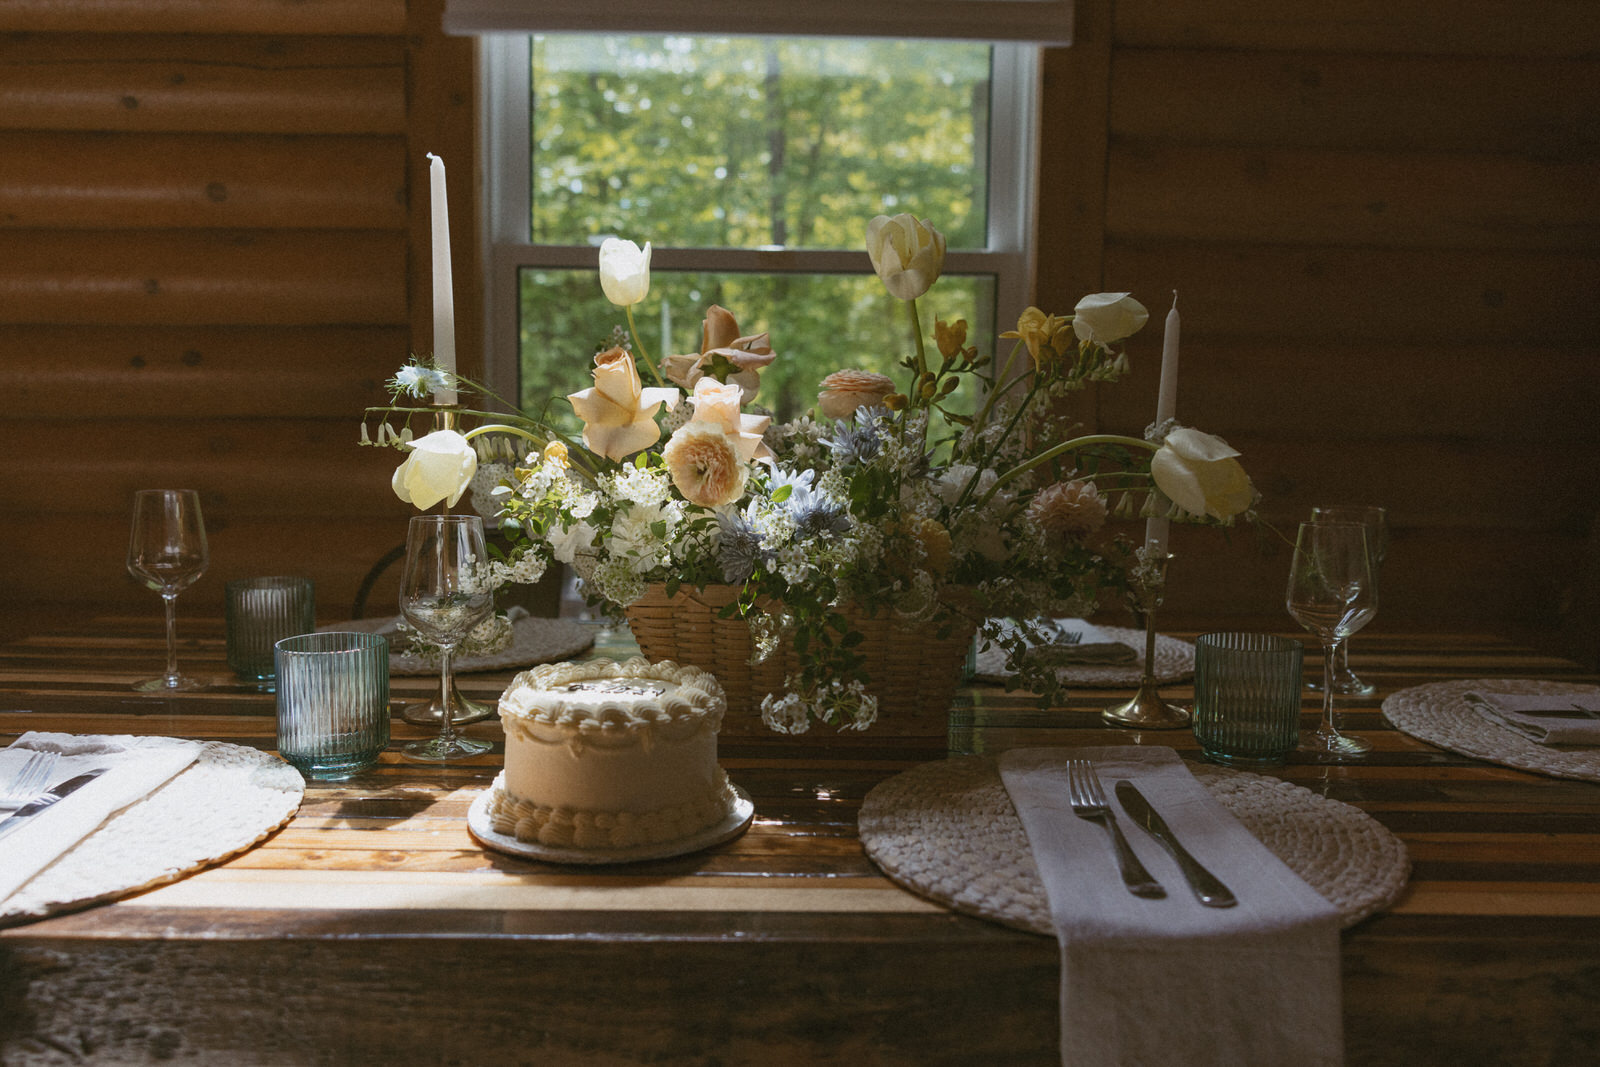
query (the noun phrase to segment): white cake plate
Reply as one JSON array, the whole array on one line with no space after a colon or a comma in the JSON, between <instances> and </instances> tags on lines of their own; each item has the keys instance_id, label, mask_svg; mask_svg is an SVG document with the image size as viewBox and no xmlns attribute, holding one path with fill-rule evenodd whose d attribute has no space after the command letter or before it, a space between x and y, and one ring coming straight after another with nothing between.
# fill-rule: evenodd
<instances>
[{"instance_id":1,"label":"white cake plate","mask_svg":"<svg viewBox=\"0 0 1600 1067\"><path fill-rule=\"evenodd\" d=\"M722 821L690 836L667 841L620 848L581 849L569 846L549 846L534 842L528 842L495 831L488 809L492 791L486 790L473 801L468 811L468 827L473 837L486 846L511 855L554 863L594 865L627 863L671 857L694 852L731 840L744 832L753 820L754 806L749 796L734 784L735 801Z\"/></svg>"}]
</instances>

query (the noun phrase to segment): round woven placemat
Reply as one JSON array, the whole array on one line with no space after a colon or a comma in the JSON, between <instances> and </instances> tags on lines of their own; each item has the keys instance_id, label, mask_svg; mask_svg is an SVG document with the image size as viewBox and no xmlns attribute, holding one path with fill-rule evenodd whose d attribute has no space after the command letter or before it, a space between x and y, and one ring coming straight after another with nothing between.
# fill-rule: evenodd
<instances>
[{"instance_id":1,"label":"round woven placemat","mask_svg":"<svg viewBox=\"0 0 1600 1067\"><path fill-rule=\"evenodd\" d=\"M306 783L297 770L268 753L224 742L207 742L195 762L143 799L116 814L9 897L0 908L0 925L27 921L117 898L172 881L252 847L290 819L299 807Z\"/></svg>"},{"instance_id":2,"label":"round woven placemat","mask_svg":"<svg viewBox=\"0 0 1600 1067\"><path fill-rule=\"evenodd\" d=\"M1063 685L1102 686L1139 685L1143 669L1145 632L1141 629L1100 626L1101 630L1112 640L1128 645L1136 650L1136 659L1125 664L1068 666L1059 669L1058 675ZM1195 649L1193 644L1157 633L1156 639L1154 677L1159 684L1170 684L1189 678L1194 673ZM982 681L1003 682L1008 676L1005 650L992 645L977 653L974 677Z\"/></svg>"},{"instance_id":3,"label":"round woven placemat","mask_svg":"<svg viewBox=\"0 0 1600 1067\"><path fill-rule=\"evenodd\" d=\"M594 644L596 628L569 620L525 615L513 621L513 640L507 647L497 653L458 657L452 666L456 673L511 670L568 659L587 650ZM419 657L391 652L390 671L392 676L438 675L439 662ZM351 631L392 634L400 617L385 617L350 621L318 628L327 631Z\"/></svg>"},{"instance_id":4,"label":"round woven placemat","mask_svg":"<svg viewBox=\"0 0 1600 1067\"><path fill-rule=\"evenodd\" d=\"M866 797L859 818L860 835L867 853L896 883L957 911L1034 933L1055 936L1048 905L1023 827L1000 778L997 762L991 757L964 757L924 764L879 784ZM1339 910L1346 927L1390 905L1403 890L1410 867L1404 846L1393 834L1358 809L1268 776L1194 763L1188 767L1215 798L1281 860Z\"/></svg>"},{"instance_id":5,"label":"round woven placemat","mask_svg":"<svg viewBox=\"0 0 1600 1067\"><path fill-rule=\"evenodd\" d=\"M1382 714L1397 729L1410 736L1461 755L1545 775L1600 782L1600 748L1542 745L1481 715L1464 697L1467 692L1519 694L1556 694L1595 691L1595 687L1564 682L1497 678L1430 683L1398 691L1383 700Z\"/></svg>"}]
</instances>

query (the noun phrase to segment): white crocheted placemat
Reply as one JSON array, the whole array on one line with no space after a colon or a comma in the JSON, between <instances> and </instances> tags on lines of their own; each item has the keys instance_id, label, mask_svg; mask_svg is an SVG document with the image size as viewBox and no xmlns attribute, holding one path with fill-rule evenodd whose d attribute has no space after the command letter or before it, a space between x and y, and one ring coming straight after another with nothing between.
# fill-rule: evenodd
<instances>
[{"instance_id":1,"label":"white crocheted placemat","mask_svg":"<svg viewBox=\"0 0 1600 1067\"><path fill-rule=\"evenodd\" d=\"M306 783L298 771L269 753L221 742L208 742L192 764L142 800L123 809L9 897L0 908L0 927L114 899L172 881L248 849L288 821L299 807Z\"/></svg>"},{"instance_id":2,"label":"white crocheted placemat","mask_svg":"<svg viewBox=\"0 0 1600 1067\"><path fill-rule=\"evenodd\" d=\"M955 910L1034 933L1055 936L1048 905L1022 824L1003 785L995 758L974 756L924 764L879 784L866 796L859 818L860 837L868 855L898 884ZM1278 857L1339 910L1347 927L1394 903L1404 888L1410 865L1402 842L1361 810L1275 778L1192 762L1188 767L1217 800Z\"/></svg>"},{"instance_id":3,"label":"white crocheted placemat","mask_svg":"<svg viewBox=\"0 0 1600 1067\"><path fill-rule=\"evenodd\" d=\"M1063 667L1057 671L1062 685L1103 686L1139 685L1143 671L1145 632L1141 629L1100 626L1101 630L1112 640L1135 648L1136 658L1128 663L1113 665L1083 665ZM1156 638L1154 676L1158 683L1169 684L1189 678L1194 672L1195 648L1193 644L1157 633ZM991 645L977 653L974 677L980 681L1003 682L1011 673L1006 668L1005 649Z\"/></svg>"},{"instance_id":4,"label":"white crocheted placemat","mask_svg":"<svg viewBox=\"0 0 1600 1067\"><path fill-rule=\"evenodd\" d=\"M1551 776L1600 782L1600 748L1592 747L1542 745L1481 715L1465 698L1465 693L1548 694L1595 692L1594 686L1554 681L1499 679L1457 680L1425 684L1395 692L1382 702L1382 714L1395 728L1412 737L1464 756Z\"/></svg>"},{"instance_id":5,"label":"white crocheted placemat","mask_svg":"<svg viewBox=\"0 0 1600 1067\"><path fill-rule=\"evenodd\" d=\"M483 671L514 670L545 663L569 659L589 649L594 644L596 628L569 620L525 615L513 621L513 640L505 649L492 654L460 657L452 663L456 673ZM426 658L390 652L390 676L436 675L440 669L437 662ZM399 617L355 620L318 628L327 631L350 631L393 634Z\"/></svg>"}]
</instances>

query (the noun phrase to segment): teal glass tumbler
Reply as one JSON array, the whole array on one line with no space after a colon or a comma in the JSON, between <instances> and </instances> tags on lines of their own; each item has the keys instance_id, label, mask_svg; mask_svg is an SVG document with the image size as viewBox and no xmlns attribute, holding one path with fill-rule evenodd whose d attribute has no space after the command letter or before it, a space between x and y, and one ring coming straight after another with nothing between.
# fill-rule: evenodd
<instances>
[{"instance_id":1,"label":"teal glass tumbler","mask_svg":"<svg viewBox=\"0 0 1600 1067\"><path fill-rule=\"evenodd\" d=\"M346 779L375 765L388 743L390 734L388 641L377 633L329 632L300 635L280 640L276 646L278 749L282 758L310 778L322 780Z\"/></svg>"},{"instance_id":2,"label":"teal glass tumbler","mask_svg":"<svg viewBox=\"0 0 1600 1067\"><path fill-rule=\"evenodd\" d=\"M1297 746L1300 710L1303 645L1298 641L1265 633L1233 632L1203 634L1196 641L1195 694L1192 729L1206 759L1233 766L1256 767L1282 763Z\"/></svg>"},{"instance_id":3,"label":"teal glass tumbler","mask_svg":"<svg viewBox=\"0 0 1600 1067\"><path fill-rule=\"evenodd\" d=\"M232 580L226 583L226 656L228 664L242 680L264 691L273 691L276 676L275 644L284 638L310 633L315 630L315 595L312 579L300 577L262 577Z\"/></svg>"}]
</instances>

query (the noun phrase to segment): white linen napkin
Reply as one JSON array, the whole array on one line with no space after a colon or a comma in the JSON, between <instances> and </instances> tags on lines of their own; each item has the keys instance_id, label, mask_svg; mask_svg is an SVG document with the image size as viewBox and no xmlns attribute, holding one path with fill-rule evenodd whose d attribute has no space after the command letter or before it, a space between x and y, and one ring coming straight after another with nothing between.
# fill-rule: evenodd
<instances>
[{"instance_id":1,"label":"white linen napkin","mask_svg":"<svg viewBox=\"0 0 1600 1067\"><path fill-rule=\"evenodd\" d=\"M1600 693L1522 694L1468 692L1465 696L1483 716L1540 744L1553 745L1600 745Z\"/></svg>"},{"instance_id":2,"label":"white linen napkin","mask_svg":"<svg viewBox=\"0 0 1600 1067\"><path fill-rule=\"evenodd\" d=\"M0 752L0 781L16 774L35 751L52 751L61 753L50 784L54 785L95 768L106 767L108 771L38 815L0 841L0 903L92 833L112 815L150 794L192 763L202 750L202 743L172 738L28 732Z\"/></svg>"},{"instance_id":3,"label":"white linen napkin","mask_svg":"<svg viewBox=\"0 0 1600 1067\"><path fill-rule=\"evenodd\" d=\"M1100 748L1036 748L1007 751L999 758L1002 779L1023 824L1046 891L1061 950L1061 1046L1063 1063L1075 1067L1298 1065L1335 1065L1342 1062L1339 912L1265 848L1197 782L1170 747L1121 746ZM1165 899L1136 899L1122 883L1109 838L1101 826L1073 814L1068 797L1066 764L1069 758L1091 758L1122 830L1139 858L1168 891ZM1123 811L1112 790L1121 778L1132 781L1194 856L1233 890L1240 903L1230 909L1200 906L1171 856Z\"/></svg>"}]
</instances>

